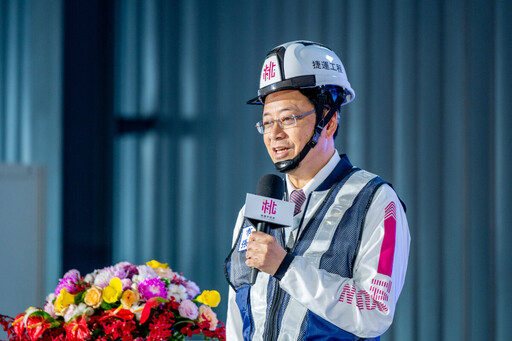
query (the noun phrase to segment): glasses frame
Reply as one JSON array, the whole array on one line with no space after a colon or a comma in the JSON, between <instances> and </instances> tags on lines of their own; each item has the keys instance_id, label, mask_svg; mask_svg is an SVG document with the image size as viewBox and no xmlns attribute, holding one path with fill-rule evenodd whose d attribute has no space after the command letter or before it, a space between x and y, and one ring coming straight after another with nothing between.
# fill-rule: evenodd
<instances>
[{"instance_id":1,"label":"glasses frame","mask_svg":"<svg viewBox=\"0 0 512 341\"><path fill-rule=\"evenodd\" d=\"M270 133L273 129L274 127L274 123L277 123L281 129L285 129L290 128L296 126L297 122L297 120L303 118L316 112L315 108L312 110L307 112L296 116L296 115L292 114L291 116L294 120L293 125L287 126L288 127L283 127L283 122L279 119L272 120L266 123L272 128L267 130L266 132L265 127L262 121L257 122L255 126L259 134L263 135L266 134Z\"/></svg>"}]
</instances>

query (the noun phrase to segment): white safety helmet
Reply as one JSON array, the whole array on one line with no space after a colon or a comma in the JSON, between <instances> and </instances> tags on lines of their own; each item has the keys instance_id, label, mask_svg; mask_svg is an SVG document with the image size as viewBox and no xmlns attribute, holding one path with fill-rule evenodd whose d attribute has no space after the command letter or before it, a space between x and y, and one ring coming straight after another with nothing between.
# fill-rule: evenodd
<instances>
[{"instance_id":1,"label":"white safety helmet","mask_svg":"<svg viewBox=\"0 0 512 341\"><path fill-rule=\"evenodd\" d=\"M309 41L293 41L277 46L267 54L262 68L258 96L248 101L247 104L264 104L265 97L274 92L293 89L301 91L305 96L308 89L312 89L314 94L306 95L315 106L316 116L316 122L313 134L300 153L292 159L281 161L274 163L276 170L285 173L296 169L311 149L315 147L325 126L342 105L348 104L355 98L355 94L348 81L345 69L339 57L330 49L323 45ZM329 109L325 115L326 104ZM315 96L313 100L310 96Z\"/></svg>"},{"instance_id":2,"label":"white safety helmet","mask_svg":"<svg viewBox=\"0 0 512 341\"><path fill-rule=\"evenodd\" d=\"M339 58L332 50L325 46L311 41L293 41L278 46L273 49L267 54L262 68L258 96L248 101L247 104L263 104L266 96L271 93L282 90L295 89L302 89L320 87L339 87L343 89L345 94L345 99L341 105L349 104L355 97L355 92L351 87L346 74L343 64Z\"/></svg>"}]
</instances>

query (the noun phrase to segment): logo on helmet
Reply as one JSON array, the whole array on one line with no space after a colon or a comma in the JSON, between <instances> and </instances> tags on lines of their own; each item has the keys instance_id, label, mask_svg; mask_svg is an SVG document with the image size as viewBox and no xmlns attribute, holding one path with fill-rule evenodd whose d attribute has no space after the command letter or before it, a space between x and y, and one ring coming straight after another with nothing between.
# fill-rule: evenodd
<instances>
[{"instance_id":1,"label":"logo on helmet","mask_svg":"<svg viewBox=\"0 0 512 341\"><path fill-rule=\"evenodd\" d=\"M265 61L261 70L260 87L261 88L281 81L281 72L279 63L276 55L272 55L267 57Z\"/></svg>"},{"instance_id":2,"label":"logo on helmet","mask_svg":"<svg viewBox=\"0 0 512 341\"><path fill-rule=\"evenodd\" d=\"M264 82L265 81L270 80L276 76L276 64L272 61L270 61L264 65L262 74Z\"/></svg>"}]
</instances>

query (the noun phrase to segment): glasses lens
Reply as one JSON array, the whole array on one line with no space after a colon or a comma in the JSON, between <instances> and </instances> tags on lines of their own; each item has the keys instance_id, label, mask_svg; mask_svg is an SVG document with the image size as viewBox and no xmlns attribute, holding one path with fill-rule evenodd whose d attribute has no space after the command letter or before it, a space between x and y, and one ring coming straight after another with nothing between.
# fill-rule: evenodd
<instances>
[{"instance_id":1,"label":"glasses lens","mask_svg":"<svg viewBox=\"0 0 512 341\"><path fill-rule=\"evenodd\" d=\"M281 128L288 128L292 127L296 125L296 116L292 114L287 114L282 116L277 120L263 121L257 122L256 127L257 131L261 134L266 134L271 132L273 128L274 122L278 124Z\"/></svg>"},{"instance_id":2,"label":"glasses lens","mask_svg":"<svg viewBox=\"0 0 512 341\"><path fill-rule=\"evenodd\" d=\"M255 127L256 127L256 128L258 132L258 133L263 134L264 134L264 127L262 126L262 122L258 122Z\"/></svg>"},{"instance_id":3,"label":"glasses lens","mask_svg":"<svg viewBox=\"0 0 512 341\"><path fill-rule=\"evenodd\" d=\"M277 121L269 120L271 121L261 121L256 124L258 131L260 134L266 134L272 131L273 123Z\"/></svg>"},{"instance_id":4,"label":"glasses lens","mask_svg":"<svg viewBox=\"0 0 512 341\"><path fill-rule=\"evenodd\" d=\"M295 126L296 122L295 117L296 116L292 114L288 114L280 117L279 119L283 128L287 128Z\"/></svg>"}]
</instances>

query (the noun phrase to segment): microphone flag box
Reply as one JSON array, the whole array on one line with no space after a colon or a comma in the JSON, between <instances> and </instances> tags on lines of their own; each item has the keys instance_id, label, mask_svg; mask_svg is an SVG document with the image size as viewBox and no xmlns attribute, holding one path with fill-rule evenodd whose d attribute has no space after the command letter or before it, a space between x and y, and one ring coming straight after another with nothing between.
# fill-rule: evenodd
<instances>
[{"instance_id":1,"label":"microphone flag box","mask_svg":"<svg viewBox=\"0 0 512 341\"><path fill-rule=\"evenodd\" d=\"M266 222L279 226L292 226L293 220L293 215L295 204L287 201L274 199L272 198L247 193L246 199L245 212L244 216L249 219Z\"/></svg>"}]
</instances>

